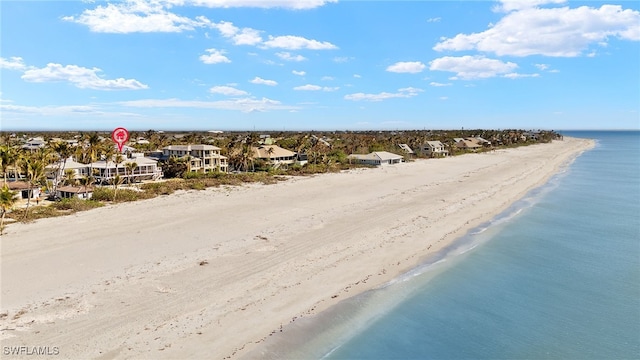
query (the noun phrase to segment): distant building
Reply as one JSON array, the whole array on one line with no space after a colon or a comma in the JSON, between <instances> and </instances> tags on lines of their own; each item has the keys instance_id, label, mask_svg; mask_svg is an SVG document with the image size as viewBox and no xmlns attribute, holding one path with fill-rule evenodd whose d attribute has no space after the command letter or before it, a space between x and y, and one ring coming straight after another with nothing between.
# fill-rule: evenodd
<instances>
[{"instance_id":1,"label":"distant building","mask_svg":"<svg viewBox=\"0 0 640 360\"><path fill-rule=\"evenodd\" d=\"M406 144L398 144L399 147L406 153L411 155L415 154L413 150Z\"/></svg>"},{"instance_id":2,"label":"distant building","mask_svg":"<svg viewBox=\"0 0 640 360\"><path fill-rule=\"evenodd\" d=\"M422 147L422 151L426 154L431 157L445 157L449 155L448 149L447 151L445 147L445 146L442 142L438 141L427 141Z\"/></svg>"},{"instance_id":3,"label":"distant building","mask_svg":"<svg viewBox=\"0 0 640 360\"><path fill-rule=\"evenodd\" d=\"M400 163L404 161L404 157L396 154L384 151L379 152L374 152L367 154L352 154L347 157L351 159L360 164L379 166L383 165L396 164Z\"/></svg>"}]
</instances>

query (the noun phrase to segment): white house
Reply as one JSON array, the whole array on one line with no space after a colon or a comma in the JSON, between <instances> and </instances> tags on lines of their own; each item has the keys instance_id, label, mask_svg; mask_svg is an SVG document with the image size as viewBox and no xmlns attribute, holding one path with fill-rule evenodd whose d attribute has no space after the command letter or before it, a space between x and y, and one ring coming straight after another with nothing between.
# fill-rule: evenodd
<instances>
[{"instance_id":1,"label":"white house","mask_svg":"<svg viewBox=\"0 0 640 360\"><path fill-rule=\"evenodd\" d=\"M399 147L406 153L410 155L416 154L414 152L409 145L405 144L398 144Z\"/></svg>"},{"instance_id":2,"label":"white house","mask_svg":"<svg viewBox=\"0 0 640 360\"><path fill-rule=\"evenodd\" d=\"M116 163L113 158L108 161L103 160L92 163L89 165L93 170L96 181L100 183L111 183L118 174L122 178L136 181L145 180L156 180L162 177L162 170L157 161L143 156L141 153L134 153L129 157L125 158L121 163ZM131 164L135 164L135 168L131 169Z\"/></svg>"},{"instance_id":3,"label":"white house","mask_svg":"<svg viewBox=\"0 0 640 360\"><path fill-rule=\"evenodd\" d=\"M173 145L167 146L162 149L163 153L163 158L175 157L180 158L187 156L189 157L190 165L190 170L193 172L201 171L202 172L211 172L213 171L228 172L228 166L227 157L220 155L220 148L212 145L202 144L197 145Z\"/></svg>"},{"instance_id":4,"label":"white house","mask_svg":"<svg viewBox=\"0 0 640 360\"><path fill-rule=\"evenodd\" d=\"M445 146L442 142L438 141L427 141L422 147L423 152L431 157L445 157L449 155L448 149L447 151L445 147Z\"/></svg>"},{"instance_id":5,"label":"white house","mask_svg":"<svg viewBox=\"0 0 640 360\"><path fill-rule=\"evenodd\" d=\"M56 197L61 198L70 198L87 199L91 199L93 194L93 188L89 186L90 187L80 186L61 186L56 189Z\"/></svg>"},{"instance_id":6,"label":"white house","mask_svg":"<svg viewBox=\"0 0 640 360\"><path fill-rule=\"evenodd\" d=\"M373 152L369 154L352 154L347 157L351 159L360 164L372 165L377 166L392 164L403 162L404 158L403 156L388 152L384 151L379 152Z\"/></svg>"}]
</instances>

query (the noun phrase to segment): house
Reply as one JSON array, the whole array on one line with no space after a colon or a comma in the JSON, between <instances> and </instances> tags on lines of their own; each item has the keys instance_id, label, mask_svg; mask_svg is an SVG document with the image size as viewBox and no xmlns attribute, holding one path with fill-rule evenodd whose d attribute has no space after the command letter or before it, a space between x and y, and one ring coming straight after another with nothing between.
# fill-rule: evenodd
<instances>
[{"instance_id":1,"label":"house","mask_svg":"<svg viewBox=\"0 0 640 360\"><path fill-rule=\"evenodd\" d=\"M93 187L89 186L88 187L82 186L61 186L56 189L56 197L61 199L66 198L91 199L93 194Z\"/></svg>"},{"instance_id":2,"label":"house","mask_svg":"<svg viewBox=\"0 0 640 360\"><path fill-rule=\"evenodd\" d=\"M474 138L478 144L482 145L483 146L491 146L491 142L479 136L475 136Z\"/></svg>"},{"instance_id":3,"label":"house","mask_svg":"<svg viewBox=\"0 0 640 360\"><path fill-rule=\"evenodd\" d=\"M261 145L257 147L253 147L254 159L261 159L269 162L275 166L293 164L297 161L297 156L295 152L285 149L276 145Z\"/></svg>"},{"instance_id":4,"label":"house","mask_svg":"<svg viewBox=\"0 0 640 360\"><path fill-rule=\"evenodd\" d=\"M17 192L15 197L19 199L29 199L29 184L24 181L12 181L6 182L2 181L2 187L7 186L9 190ZM41 188L37 185L33 185L31 189L31 199L38 199L41 195Z\"/></svg>"},{"instance_id":5,"label":"house","mask_svg":"<svg viewBox=\"0 0 640 360\"><path fill-rule=\"evenodd\" d=\"M89 175L89 165L77 162L70 157L66 161L45 166L45 172L47 179L51 180L56 178L56 173L58 174L57 178L60 179L63 177L68 170L73 170L73 179L79 179L85 177Z\"/></svg>"},{"instance_id":6,"label":"house","mask_svg":"<svg viewBox=\"0 0 640 360\"><path fill-rule=\"evenodd\" d=\"M431 157L445 157L449 155L449 151L445 149L445 145L440 141L427 141L422 147L422 151L426 154Z\"/></svg>"},{"instance_id":7,"label":"house","mask_svg":"<svg viewBox=\"0 0 640 360\"><path fill-rule=\"evenodd\" d=\"M398 144L398 145L406 154L413 155L415 154L413 150L406 144Z\"/></svg>"},{"instance_id":8,"label":"house","mask_svg":"<svg viewBox=\"0 0 640 360\"><path fill-rule=\"evenodd\" d=\"M121 163L117 163L111 159L109 161L103 160L92 163L88 166L93 169L96 181L100 183L111 183L117 175L129 182L131 180L135 181L148 180L156 180L162 177L162 171L156 160L145 157L140 153L132 153L129 157L125 158ZM135 168L131 169L132 164L135 164Z\"/></svg>"},{"instance_id":9,"label":"house","mask_svg":"<svg viewBox=\"0 0 640 360\"><path fill-rule=\"evenodd\" d=\"M189 167L191 172L211 172L215 171L224 172L228 172L228 166L227 157L220 155L220 148L212 145L202 144L197 145L173 145L167 146L162 149L163 153L163 158L166 159L173 157L181 158L185 157L189 157L190 166Z\"/></svg>"},{"instance_id":10,"label":"house","mask_svg":"<svg viewBox=\"0 0 640 360\"><path fill-rule=\"evenodd\" d=\"M22 149L33 151L45 147L46 143L42 137L34 137L36 138L31 138L26 141L22 146Z\"/></svg>"},{"instance_id":11,"label":"house","mask_svg":"<svg viewBox=\"0 0 640 360\"><path fill-rule=\"evenodd\" d=\"M388 152L384 151L379 152L373 152L369 154L352 154L347 157L351 159L360 164L379 166L381 165L396 164L401 162L404 160L403 156Z\"/></svg>"},{"instance_id":12,"label":"house","mask_svg":"<svg viewBox=\"0 0 640 360\"><path fill-rule=\"evenodd\" d=\"M482 148L483 146L478 143L474 138L464 138L454 144L460 149L475 151Z\"/></svg>"}]
</instances>

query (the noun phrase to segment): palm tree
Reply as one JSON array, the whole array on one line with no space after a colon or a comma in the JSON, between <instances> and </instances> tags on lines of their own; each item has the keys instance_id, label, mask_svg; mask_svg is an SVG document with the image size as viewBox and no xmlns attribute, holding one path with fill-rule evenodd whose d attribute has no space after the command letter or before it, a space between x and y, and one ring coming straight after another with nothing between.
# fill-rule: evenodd
<instances>
[{"instance_id":1,"label":"palm tree","mask_svg":"<svg viewBox=\"0 0 640 360\"><path fill-rule=\"evenodd\" d=\"M135 171L135 170L138 166L139 165L135 162L129 162L125 164L125 170L131 175L127 177L127 184L130 184L131 176L132 178Z\"/></svg>"},{"instance_id":2,"label":"palm tree","mask_svg":"<svg viewBox=\"0 0 640 360\"><path fill-rule=\"evenodd\" d=\"M124 182L124 178L123 178L118 174L116 174L112 181L113 182L114 190L114 194L113 199L112 201L116 202L118 186L122 184Z\"/></svg>"},{"instance_id":3,"label":"palm tree","mask_svg":"<svg viewBox=\"0 0 640 360\"><path fill-rule=\"evenodd\" d=\"M101 148L101 156L104 157L105 161L105 168L104 173L101 179L101 184L105 178L109 178L110 177L110 173L109 164L113 159L113 157L116 152L114 146L113 147L110 143ZM117 173L117 166L116 168L116 175Z\"/></svg>"},{"instance_id":4,"label":"palm tree","mask_svg":"<svg viewBox=\"0 0 640 360\"><path fill-rule=\"evenodd\" d=\"M1 214L0 223L0 235L4 234L3 233L4 227L4 221L6 213L11 210L17 201L16 194L16 192L10 190L6 184L0 189L0 210Z\"/></svg>"},{"instance_id":5,"label":"palm tree","mask_svg":"<svg viewBox=\"0 0 640 360\"><path fill-rule=\"evenodd\" d=\"M66 169L64 173L64 180L66 184L74 186L77 182L75 178L75 173L73 169Z\"/></svg>"},{"instance_id":6,"label":"palm tree","mask_svg":"<svg viewBox=\"0 0 640 360\"><path fill-rule=\"evenodd\" d=\"M3 173L4 180L6 184L7 178L7 173L10 166L15 166L16 158L17 160L18 155L14 148L8 146L0 146L0 167Z\"/></svg>"},{"instance_id":7,"label":"palm tree","mask_svg":"<svg viewBox=\"0 0 640 360\"><path fill-rule=\"evenodd\" d=\"M27 206L25 210L24 218L27 218L31 199L33 192L33 186L38 184L44 179L45 175L45 166L43 162L38 159L27 158L22 164L22 169L27 178L28 186L28 193Z\"/></svg>"},{"instance_id":8,"label":"palm tree","mask_svg":"<svg viewBox=\"0 0 640 360\"><path fill-rule=\"evenodd\" d=\"M93 180L93 164L97 159L97 153L98 145L100 142L100 138L97 133L94 133L89 136L87 140L88 144L88 159L90 163L89 176L89 180L92 184Z\"/></svg>"},{"instance_id":9,"label":"palm tree","mask_svg":"<svg viewBox=\"0 0 640 360\"><path fill-rule=\"evenodd\" d=\"M55 194L60 181L61 175L65 173L65 168L67 159L72 155L74 150L72 148L67 142L59 142L54 144L52 148L58 155L58 168L56 169L55 178L53 184L53 193Z\"/></svg>"}]
</instances>

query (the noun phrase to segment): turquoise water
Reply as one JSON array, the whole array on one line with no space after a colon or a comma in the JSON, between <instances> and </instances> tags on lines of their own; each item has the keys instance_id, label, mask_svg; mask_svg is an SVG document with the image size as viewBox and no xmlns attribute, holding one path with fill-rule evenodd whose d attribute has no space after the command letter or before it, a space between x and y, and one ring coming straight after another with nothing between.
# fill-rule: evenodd
<instances>
[{"instance_id":1,"label":"turquoise water","mask_svg":"<svg viewBox=\"0 0 640 360\"><path fill-rule=\"evenodd\" d=\"M346 359L640 359L640 132L564 132L570 136L597 139L597 147L582 154L564 171L543 187L532 192L505 213L461 239L444 254L440 254L425 265L384 288L372 291L345 302L308 324L299 324L297 340L278 348L288 347L288 352L270 353L266 357Z\"/></svg>"}]
</instances>

